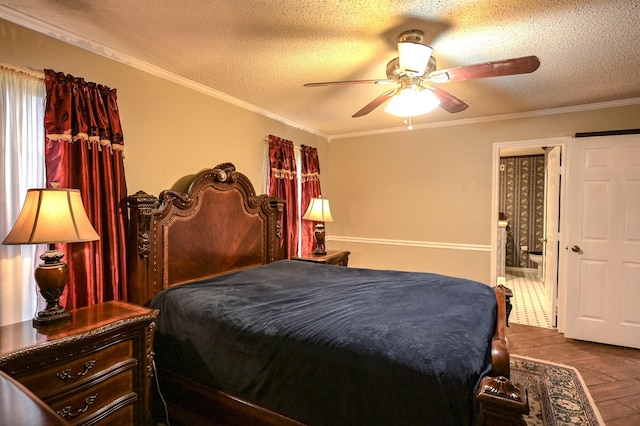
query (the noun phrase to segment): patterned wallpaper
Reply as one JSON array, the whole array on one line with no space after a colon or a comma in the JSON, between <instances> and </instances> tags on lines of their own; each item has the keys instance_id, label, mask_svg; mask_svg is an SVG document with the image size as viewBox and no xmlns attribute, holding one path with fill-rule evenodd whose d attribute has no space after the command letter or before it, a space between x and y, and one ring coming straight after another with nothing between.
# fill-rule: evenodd
<instances>
[{"instance_id":1,"label":"patterned wallpaper","mask_svg":"<svg viewBox=\"0 0 640 426\"><path fill-rule=\"evenodd\" d=\"M508 223L507 228L505 266L517 267L534 268L535 264L528 261L527 253L520 250L520 246L528 246L528 251L543 251L544 223L545 155L534 155L532 156L504 157L500 159L500 181L499 212L503 214Z\"/></svg>"}]
</instances>

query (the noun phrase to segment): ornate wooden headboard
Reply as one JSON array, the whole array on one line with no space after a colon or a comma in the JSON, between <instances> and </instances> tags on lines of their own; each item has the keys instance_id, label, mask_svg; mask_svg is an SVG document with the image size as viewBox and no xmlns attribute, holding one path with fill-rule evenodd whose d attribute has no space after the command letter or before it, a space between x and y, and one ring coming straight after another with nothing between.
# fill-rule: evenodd
<instances>
[{"instance_id":1,"label":"ornate wooden headboard","mask_svg":"<svg viewBox=\"0 0 640 426\"><path fill-rule=\"evenodd\" d=\"M158 292L173 285L229 271L271 262L284 258L286 251L286 231L282 219L284 204L283 200L255 194L254 187L245 175L237 171L232 163L223 163L212 169L205 170L195 175L186 193L179 193L171 190L163 191L157 198L141 191L125 199L129 211L128 256L128 272L129 276L128 301L144 305Z\"/></svg>"}]
</instances>

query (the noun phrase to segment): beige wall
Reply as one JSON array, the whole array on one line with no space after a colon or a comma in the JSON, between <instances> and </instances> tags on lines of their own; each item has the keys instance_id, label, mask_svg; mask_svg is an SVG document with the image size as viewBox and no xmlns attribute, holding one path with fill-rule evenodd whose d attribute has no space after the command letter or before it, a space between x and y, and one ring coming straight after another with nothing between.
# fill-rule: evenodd
<instances>
[{"instance_id":1,"label":"beige wall","mask_svg":"<svg viewBox=\"0 0 640 426\"><path fill-rule=\"evenodd\" d=\"M155 194L172 186L184 176L226 161L231 161L252 180L257 191L261 192L264 154L263 136L271 133L304 145L318 146L322 170L323 194L330 199L335 222L327 224L328 249L350 249L352 266L439 272L488 282L490 273L492 144L498 142L570 136L577 132L632 128L640 128L640 106L467 124L376 135L336 139L329 143L323 138L101 56L0 20L0 62L38 70L49 68L82 77L117 89L125 139L126 173L130 193L140 190Z\"/></svg>"},{"instance_id":2,"label":"beige wall","mask_svg":"<svg viewBox=\"0 0 640 426\"><path fill-rule=\"evenodd\" d=\"M435 272L474 279L489 283L491 264L491 214L493 143L571 136L579 132L640 128L640 105L606 109L424 129L333 140L328 145L328 166L325 175L331 190L331 208L335 221L327 226L328 249L351 250L350 265Z\"/></svg>"},{"instance_id":3,"label":"beige wall","mask_svg":"<svg viewBox=\"0 0 640 426\"><path fill-rule=\"evenodd\" d=\"M273 134L303 144L318 147L321 161L326 161L326 139L236 106L178 84L8 22L0 19L0 62L16 66L40 71L45 68L70 74L117 89L118 99L125 142L125 170L129 192L133 193L140 190L156 195L162 190L170 188L183 177L224 162L233 162L239 171L247 174L259 193L262 188L265 148L264 135Z\"/></svg>"}]
</instances>

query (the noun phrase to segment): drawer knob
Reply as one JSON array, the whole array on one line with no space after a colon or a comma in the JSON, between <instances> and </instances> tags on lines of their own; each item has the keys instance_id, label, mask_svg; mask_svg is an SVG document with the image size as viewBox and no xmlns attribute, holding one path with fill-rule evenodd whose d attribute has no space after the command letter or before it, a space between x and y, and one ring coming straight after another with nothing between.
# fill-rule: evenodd
<instances>
[{"instance_id":1,"label":"drawer knob","mask_svg":"<svg viewBox=\"0 0 640 426\"><path fill-rule=\"evenodd\" d=\"M97 393L89 396L84 400L85 406L82 408L76 410L72 410L71 406L66 406L60 410L57 411L60 416L66 419L69 418L73 418L87 411L90 406L94 403L97 397Z\"/></svg>"},{"instance_id":2,"label":"drawer knob","mask_svg":"<svg viewBox=\"0 0 640 426\"><path fill-rule=\"evenodd\" d=\"M95 359L87 361L84 365L84 370L76 373L77 374L72 374L71 369L65 369L60 372L56 373L57 377L64 381L69 380L74 380L87 374L95 365L97 361Z\"/></svg>"}]
</instances>

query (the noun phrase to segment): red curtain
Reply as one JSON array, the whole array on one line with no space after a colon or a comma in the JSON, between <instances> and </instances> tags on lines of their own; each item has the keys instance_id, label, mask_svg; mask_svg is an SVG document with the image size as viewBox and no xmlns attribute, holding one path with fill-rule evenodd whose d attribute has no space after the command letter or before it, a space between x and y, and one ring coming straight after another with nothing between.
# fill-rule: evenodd
<instances>
[{"instance_id":1,"label":"red curtain","mask_svg":"<svg viewBox=\"0 0 640 426\"><path fill-rule=\"evenodd\" d=\"M321 196L320 173L320 169L317 148L301 145L301 212L304 216L312 198ZM303 254L307 255L313 252L315 246L314 231L316 223L308 220L302 220L301 233L302 237L301 250Z\"/></svg>"},{"instance_id":2,"label":"red curtain","mask_svg":"<svg viewBox=\"0 0 640 426\"><path fill-rule=\"evenodd\" d=\"M45 160L48 186L55 182L62 188L76 188L80 190L87 214L100 237L99 241L87 243L63 244L58 249L65 253L64 261L69 265L70 280L60 302L70 310L111 300L127 299L126 248L126 216L122 201L127 195L123 159L124 144L117 102L116 90L52 70L45 70L46 97L45 114L45 131L46 135Z\"/></svg>"},{"instance_id":3,"label":"red curtain","mask_svg":"<svg viewBox=\"0 0 640 426\"><path fill-rule=\"evenodd\" d=\"M298 216L297 202L298 198L297 189L297 172L293 142L269 135L269 159L270 163L269 184L269 195L278 197L286 201L285 220L288 231L287 246L287 252L289 258L297 255L298 241Z\"/></svg>"}]
</instances>

